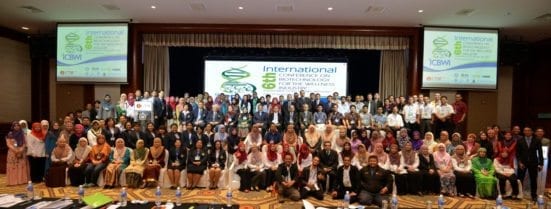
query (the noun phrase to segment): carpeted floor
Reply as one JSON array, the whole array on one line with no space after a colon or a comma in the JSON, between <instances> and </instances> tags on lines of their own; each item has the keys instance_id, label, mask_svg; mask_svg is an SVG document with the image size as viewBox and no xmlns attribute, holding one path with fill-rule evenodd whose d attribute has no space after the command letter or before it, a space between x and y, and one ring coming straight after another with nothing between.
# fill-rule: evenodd
<instances>
[{"instance_id":1,"label":"carpeted floor","mask_svg":"<svg viewBox=\"0 0 551 209\"><path fill-rule=\"evenodd\" d=\"M241 208L254 209L273 209L277 208L290 209L298 209L302 207L302 202L295 202L288 200L283 203L279 203L278 197L264 191L244 193L237 191L233 191L233 201L240 204ZM215 203L225 203L225 198L226 190L215 190L197 189L191 191L183 190L183 201L188 202ZM445 208L486 208L487 203L490 206L496 203L492 200L462 198L450 198L446 197L446 203ZM42 197L64 197L77 198L77 187L51 188L47 188L43 183L35 185L35 191ZM426 201L433 201L433 208L436 208L437 196L399 196L399 208L425 208ZM145 200L154 201L154 188L148 189L128 189L129 200ZM13 186L6 187L5 176L3 173L0 177L0 194L5 193L25 193L25 185ZM120 189L118 188L105 190L97 187L95 188L87 188L84 193L89 194L100 192L117 199ZM333 200L327 194L324 201L319 201L311 198L307 199L316 206L337 206L338 202ZM517 201L505 200L505 205L511 208L526 208L527 200ZM163 201L171 200L174 201L174 190L163 189Z\"/></svg>"}]
</instances>

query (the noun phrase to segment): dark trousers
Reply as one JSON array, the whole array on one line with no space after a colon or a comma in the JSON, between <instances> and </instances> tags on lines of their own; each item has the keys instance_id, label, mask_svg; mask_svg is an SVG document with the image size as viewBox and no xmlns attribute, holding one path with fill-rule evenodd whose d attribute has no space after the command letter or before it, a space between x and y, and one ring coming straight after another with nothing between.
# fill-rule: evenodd
<instances>
[{"instance_id":1,"label":"dark trousers","mask_svg":"<svg viewBox=\"0 0 551 209\"><path fill-rule=\"evenodd\" d=\"M251 182L251 186L254 187L262 187L265 182L265 173L260 171L252 171L250 172Z\"/></svg>"},{"instance_id":2,"label":"dark trousers","mask_svg":"<svg viewBox=\"0 0 551 209\"><path fill-rule=\"evenodd\" d=\"M476 185L474 177L471 173L460 172L454 171L454 175L456 176L456 183L457 193L462 194L468 194L475 195L476 193Z\"/></svg>"},{"instance_id":3,"label":"dark trousers","mask_svg":"<svg viewBox=\"0 0 551 209\"><path fill-rule=\"evenodd\" d=\"M452 119L447 119L446 121L442 122L441 120L437 119L435 123L435 131L434 135L439 138L440 134L440 132L445 130L446 131L451 135L453 132L455 128L454 127L454 123L450 120Z\"/></svg>"},{"instance_id":4,"label":"dark trousers","mask_svg":"<svg viewBox=\"0 0 551 209\"><path fill-rule=\"evenodd\" d=\"M423 171L422 174L422 188L423 192L428 193L440 194L440 178L437 172L436 171L432 174L428 174L430 173L427 171Z\"/></svg>"},{"instance_id":5,"label":"dark trousers","mask_svg":"<svg viewBox=\"0 0 551 209\"><path fill-rule=\"evenodd\" d=\"M368 206L373 204L381 208L382 206L382 196L378 193L372 193L365 190L362 190L359 195L359 203L362 205L366 205Z\"/></svg>"},{"instance_id":6,"label":"dark trousers","mask_svg":"<svg viewBox=\"0 0 551 209\"><path fill-rule=\"evenodd\" d=\"M432 131L432 128L431 119L421 119L420 128L421 136L424 136L424 133Z\"/></svg>"},{"instance_id":7,"label":"dark trousers","mask_svg":"<svg viewBox=\"0 0 551 209\"><path fill-rule=\"evenodd\" d=\"M91 163L90 162L85 170L85 178L86 183L90 183L98 185L97 184L97 180L102 171L107 167L107 163L102 163L95 165L94 165Z\"/></svg>"},{"instance_id":8,"label":"dark trousers","mask_svg":"<svg viewBox=\"0 0 551 209\"><path fill-rule=\"evenodd\" d=\"M394 178L397 189L397 191L396 191L398 195L404 195L408 192L407 179L407 174L394 174Z\"/></svg>"},{"instance_id":9,"label":"dark trousers","mask_svg":"<svg viewBox=\"0 0 551 209\"><path fill-rule=\"evenodd\" d=\"M416 194L421 191L421 185L422 177L421 173L417 171L418 172L410 172L406 174L395 175L395 180L398 194Z\"/></svg>"},{"instance_id":10,"label":"dark trousers","mask_svg":"<svg viewBox=\"0 0 551 209\"><path fill-rule=\"evenodd\" d=\"M45 169L46 157L35 157L29 156L28 159L29 160L30 172L31 181L35 183L38 183L43 181L45 174L44 176Z\"/></svg>"},{"instance_id":11,"label":"dark trousers","mask_svg":"<svg viewBox=\"0 0 551 209\"><path fill-rule=\"evenodd\" d=\"M517 196L519 193L518 182L515 174L513 174L508 177L498 173L496 173L496 177L498 178L499 186L501 195L505 195L506 191L505 190L506 181L509 180L510 183L513 190L512 196Z\"/></svg>"},{"instance_id":12,"label":"dark trousers","mask_svg":"<svg viewBox=\"0 0 551 209\"><path fill-rule=\"evenodd\" d=\"M236 172L240 177L240 186L239 190L242 191L250 189L251 185L250 173L249 170L244 168L245 169L240 169Z\"/></svg>"},{"instance_id":13,"label":"dark trousers","mask_svg":"<svg viewBox=\"0 0 551 209\"><path fill-rule=\"evenodd\" d=\"M343 199L345 194L346 194L346 191L349 191L350 193L354 191L353 188L349 187L339 187L337 190L336 188L337 196L332 199ZM356 196L351 196L350 199L350 203L353 203L358 201L358 198L359 194L354 195Z\"/></svg>"},{"instance_id":14,"label":"dark trousers","mask_svg":"<svg viewBox=\"0 0 551 209\"><path fill-rule=\"evenodd\" d=\"M300 190L300 195L301 199L305 199L309 196L313 196L314 197L318 200L323 200L324 196L323 190L321 188L318 190L314 190L312 189L308 190L304 187L301 187Z\"/></svg>"},{"instance_id":15,"label":"dark trousers","mask_svg":"<svg viewBox=\"0 0 551 209\"><path fill-rule=\"evenodd\" d=\"M265 176L266 180L264 184L265 187L273 186L274 183L276 179L275 178L275 172L277 172L270 169L267 169L263 172L265 172Z\"/></svg>"},{"instance_id":16,"label":"dark trousers","mask_svg":"<svg viewBox=\"0 0 551 209\"><path fill-rule=\"evenodd\" d=\"M526 165L525 163L526 167L524 169L518 168L518 173L517 171L518 176L518 180L519 178L522 182L524 180L526 173L527 170L529 174L530 183L531 195L532 199L536 199L537 197L537 181L538 169L537 165Z\"/></svg>"},{"instance_id":17,"label":"dark trousers","mask_svg":"<svg viewBox=\"0 0 551 209\"><path fill-rule=\"evenodd\" d=\"M412 131L419 131L420 129L420 125L417 123L405 123L405 127L407 128L408 132L408 134L412 135L410 134L414 132Z\"/></svg>"}]
</instances>

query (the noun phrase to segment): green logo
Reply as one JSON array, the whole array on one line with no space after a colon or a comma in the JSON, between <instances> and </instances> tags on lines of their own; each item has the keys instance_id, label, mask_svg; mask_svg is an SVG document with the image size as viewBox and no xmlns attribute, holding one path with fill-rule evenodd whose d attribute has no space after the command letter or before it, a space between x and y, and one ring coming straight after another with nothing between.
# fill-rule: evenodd
<instances>
[{"instance_id":1,"label":"green logo","mask_svg":"<svg viewBox=\"0 0 551 209\"><path fill-rule=\"evenodd\" d=\"M79 35L75 33L70 33L66 35L65 34L65 39L67 42L67 43L64 48L66 53L74 53L81 52L83 47L75 43L77 41L80 39Z\"/></svg>"},{"instance_id":2,"label":"green logo","mask_svg":"<svg viewBox=\"0 0 551 209\"><path fill-rule=\"evenodd\" d=\"M221 76L227 81L223 83L222 82L221 89L224 93L232 94L239 93L243 93L256 91L256 87L252 84L248 83L239 82L239 80L249 77L250 77L250 73L242 69L246 67L247 66L243 66L238 68L233 67L229 69L222 72Z\"/></svg>"},{"instance_id":3,"label":"green logo","mask_svg":"<svg viewBox=\"0 0 551 209\"><path fill-rule=\"evenodd\" d=\"M443 37L439 37L433 40L433 44L434 48L432 52L433 56L433 58L446 58L451 56L451 52L444 48L442 48L448 45L448 41Z\"/></svg>"}]
</instances>

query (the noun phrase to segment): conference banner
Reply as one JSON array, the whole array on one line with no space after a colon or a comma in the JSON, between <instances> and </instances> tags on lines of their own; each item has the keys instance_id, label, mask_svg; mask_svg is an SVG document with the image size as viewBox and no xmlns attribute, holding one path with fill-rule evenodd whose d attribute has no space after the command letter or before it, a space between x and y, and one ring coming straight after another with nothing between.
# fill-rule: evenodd
<instances>
[{"instance_id":1,"label":"conference banner","mask_svg":"<svg viewBox=\"0 0 551 209\"><path fill-rule=\"evenodd\" d=\"M495 89L497 82L497 73L498 35L497 30L464 29L450 28L434 28L426 27L424 33L423 68L423 87L430 88L448 88Z\"/></svg>"},{"instance_id":2,"label":"conference banner","mask_svg":"<svg viewBox=\"0 0 551 209\"><path fill-rule=\"evenodd\" d=\"M341 95L346 95L347 91L347 63L343 62L321 62L255 61L217 60L205 60L205 91L216 94L221 93L232 95L237 93L240 94L251 94L254 90L260 95L269 94L273 96L292 94L301 90L318 93L324 96L337 92Z\"/></svg>"},{"instance_id":3,"label":"conference banner","mask_svg":"<svg viewBox=\"0 0 551 209\"><path fill-rule=\"evenodd\" d=\"M127 64L128 42L128 25L119 23L104 23L99 24L59 24L57 30L57 80L71 82L98 82L121 83L127 82Z\"/></svg>"}]
</instances>

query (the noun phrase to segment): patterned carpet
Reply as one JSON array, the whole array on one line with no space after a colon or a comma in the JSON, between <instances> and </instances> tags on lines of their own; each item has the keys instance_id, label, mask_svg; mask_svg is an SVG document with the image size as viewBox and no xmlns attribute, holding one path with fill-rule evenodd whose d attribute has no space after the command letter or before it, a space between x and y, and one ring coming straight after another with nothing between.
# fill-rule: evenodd
<instances>
[{"instance_id":1,"label":"patterned carpet","mask_svg":"<svg viewBox=\"0 0 551 209\"><path fill-rule=\"evenodd\" d=\"M233 201L240 204L241 208L252 209L273 209L277 208L292 209L298 209L302 207L302 202L293 202L289 200L279 204L278 197L263 191L246 193L235 191L233 194ZM191 191L183 190L183 201L187 202L214 203L225 203L225 194L226 190L215 190L197 189ZM491 205L496 203L491 200L460 198L450 198L446 197L446 203L445 208L477 208L479 209L486 208L486 204ZM36 184L35 191L42 197L64 197L77 198L77 187L52 188L48 188L43 184ZM422 197L416 196L399 196L399 208L425 208L425 202L429 200L433 202L433 208L436 208L437 196L426 196ZM154 201L154 189L128 189L129 200L145 200ZM0 194L7 193L15 194L16 193L25 193L25 185L7 187L5 181L5 176L3 173L0 177ZM86 188L85 194L92 194L98 192L103 193L117 200L119 189L110 189L106 190L99 188ZM334 207L338 205L338 201L333 201L327 194L324 201L319 201L312 198L307 199L316 206ZM505 200L505 205L511 208L526 208L527 200L517 201ZM170 200L174 201L174 190L162 190L163 197L163 201Z\"/></svg>"}]
</instances>

